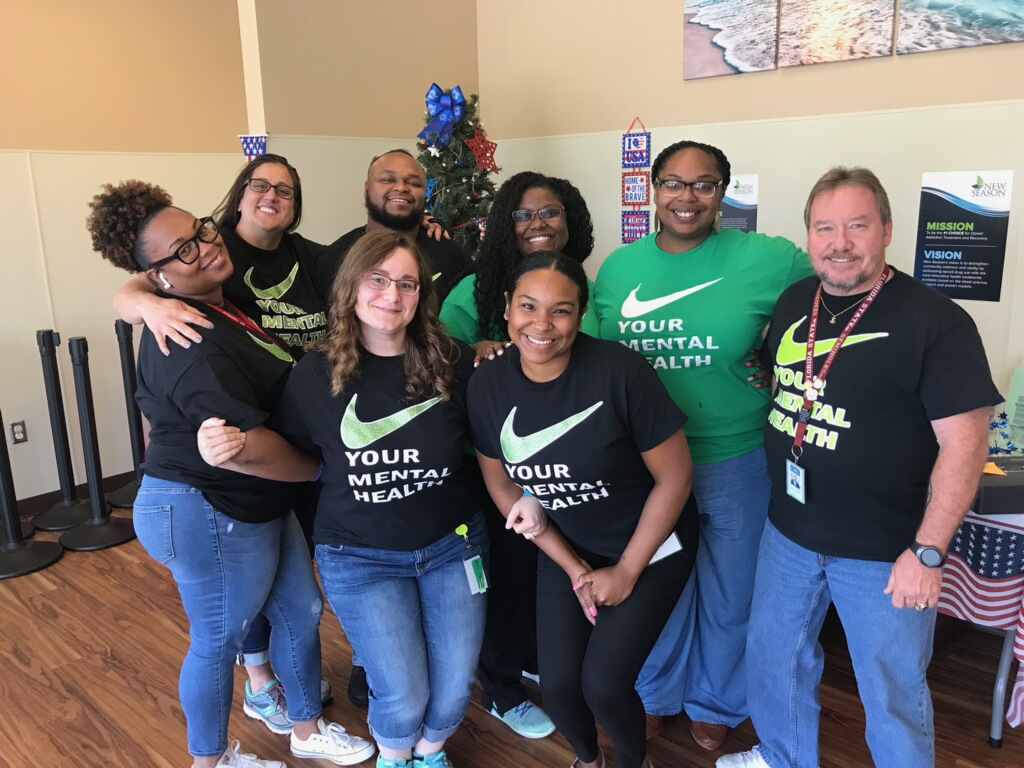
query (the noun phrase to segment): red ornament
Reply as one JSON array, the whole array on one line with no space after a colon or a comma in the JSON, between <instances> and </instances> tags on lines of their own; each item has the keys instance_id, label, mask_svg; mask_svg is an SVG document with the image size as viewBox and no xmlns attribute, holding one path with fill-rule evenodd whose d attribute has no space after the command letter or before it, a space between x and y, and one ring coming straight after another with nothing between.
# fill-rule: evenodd
<instances>
[{"instance_id":1,"label":"red ornament","mask_svg":"<svg viewBox=\"0 0 1024 768\"><path fill-rule=\"evenodd\" d=\"M473 139L463 140L473 153L478 167L484 169L497 173L499 169L494 160L494 154L497 144L487 139L480 129L476 128Z\"/></svg>"}]
</instances>

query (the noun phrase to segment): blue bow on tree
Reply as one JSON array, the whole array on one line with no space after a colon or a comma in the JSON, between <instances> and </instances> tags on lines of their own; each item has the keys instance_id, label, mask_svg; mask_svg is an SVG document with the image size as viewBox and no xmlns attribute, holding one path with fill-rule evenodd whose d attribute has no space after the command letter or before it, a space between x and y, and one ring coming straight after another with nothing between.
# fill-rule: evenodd
<instances>
[{"instance_id":1,"label":"blue bow on tree","mask_svg":"<svg viewBox=\"0 0 1024 768\"><path fill-rule=\"evenodd\" d=\"M465 99L461 90L460 86L455 86L449 91L443 91L435 82L426 93L426 107L429 116L433 118L429 124L417 135L431 145L437 143L448 144L457 121L461 120L463 113L463 106Z\"/></svg>"}]
</instances>

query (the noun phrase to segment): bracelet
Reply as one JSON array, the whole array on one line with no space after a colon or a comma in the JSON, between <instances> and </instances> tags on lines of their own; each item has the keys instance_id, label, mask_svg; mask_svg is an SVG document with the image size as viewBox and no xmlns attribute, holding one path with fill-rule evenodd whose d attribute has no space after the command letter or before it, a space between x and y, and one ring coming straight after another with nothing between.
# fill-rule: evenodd
<instances>
[{"instance_id":1,"label":"bracelet","mask_svg":"<svg viewBox=\"0 0 1024 768\"><path fill-rule=\"evenodd\" d=\"M322 474L324 466L324 462L322 460L319 464L317 474L308 482L315 482L319 480Z\"/></svg>"},{"instance_id":2,"label":"bracelet","mask_svg":"<svg viewBox=\"0 0 1024 768\"><path fill-rule=\"evenodd\" d=\"M529 489L523 488L523 497L534 497L534 495Z\"/></svg>"}]
</instances>

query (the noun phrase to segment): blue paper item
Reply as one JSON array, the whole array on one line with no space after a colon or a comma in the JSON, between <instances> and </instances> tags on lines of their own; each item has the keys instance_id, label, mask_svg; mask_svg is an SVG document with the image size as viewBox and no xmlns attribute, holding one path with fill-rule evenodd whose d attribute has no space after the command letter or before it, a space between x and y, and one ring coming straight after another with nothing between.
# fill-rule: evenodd
<instances>
[{"instance_id":1,"label":"blue paper item","mask_svg":"<svg viewBox=\"0 0 1024 768\"><path fill-rule=\"evenodd\" d=\"M455 86L449 91L442 90L435 82L426 93L426 108L428 114L432 119L427 125L417 136L425 140L428 145L432 146L438 143L448 145L455 125L463 117L465 99L460 86Z\"/></svg>"}]
</instances>

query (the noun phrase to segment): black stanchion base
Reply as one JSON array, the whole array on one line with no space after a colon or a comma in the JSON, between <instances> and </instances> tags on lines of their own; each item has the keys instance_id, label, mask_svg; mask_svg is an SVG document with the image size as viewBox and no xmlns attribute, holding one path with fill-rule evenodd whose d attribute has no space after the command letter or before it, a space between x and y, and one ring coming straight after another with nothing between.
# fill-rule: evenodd
<instances>
[{"instance_id":1,"label":"black stanchion base","mask_svg":"<svg viewBox=\"0 0 1024 768\"><path fill-rule=\"evenodd\" d=\"M63 548L56 542L20 542L16 545L6 545L0 549L0 580L25 575L45 568L59 560L63 553ZM7 546L15 547L9 550Z\"/></svg>"},{"instance_id":2,"label":"black stanchion base","mask_svg":"<svg viewBox=\"0 0 1024 768\"><path fill-rule=\"evenodd\" d=\"M106 500L112 507L128 509L132 509L140 485L138 481L134 480L121 488L111 492L106 495Z\"/></svg>"},{"instance_id":3,"label":"black stanchion base","mask_svg":"<svg viewBox=\"0 0 1024 768\"><path fill-rule=\"evenodd\" d=\"M28 539L33 537L36 531L36 526L31 522L25 519L19 518L17 519L20 524L21 535L20 536L21 539Z\"/></svg>"},{"instance_id":4,"label":"black stanchion base","mask_svg":"<svg viewBox=\"0 0 1024 768\"><path fill-rule=\"evenodd\" d=\"M92 519L69 530L60 536L59 543L66 549L73 551L94 551L112 547L128 542L136 537L132 520L124 518L114 518L109 516L103 518Z\"/></svg>"},{"instance_id":5,"label":"black stanchion base","mask_svg":"<svg viewBox=\"0 0 1024 768\"><path fill-rule=\"evenodd\" d=\"M88 520L90 516L90 508L87 500L73 499L66 501L62 501L45 511L39 513L32 518L32 523L38 530L49 531L64 531Z\"/></svg>"}]
</instances>

